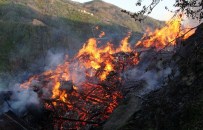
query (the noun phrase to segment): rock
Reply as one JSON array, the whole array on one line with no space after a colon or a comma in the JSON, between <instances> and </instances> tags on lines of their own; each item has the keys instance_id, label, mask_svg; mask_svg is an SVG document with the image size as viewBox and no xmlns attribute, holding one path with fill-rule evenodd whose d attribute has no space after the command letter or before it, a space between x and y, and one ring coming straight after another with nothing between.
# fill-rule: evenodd
<instances>
[{"instance_id":1,"label":"rock","mask_svg":"<svg viewBox=\"0 0 203 130\"><path fill-rule=\"evenodd\" d=\"M142 102L140 98L135 96L132 96L127 99L120 105L118 106L120 107L116 108L108 120L103 126L103 130L116 130L120 128L125 125L132 116L135 113L140 110L141 106L141 102Z\"/></svg>"},{"instance_id":2,"label":"rock","mask_svg":"<svg viewBox=\"0 0 203 130\"><path fill-rule=\"evenodd\" d=\"M37 19L33 19L32 24L36 26L45 26L45 24L41 21Z\"/></svg>"}]
</instances>

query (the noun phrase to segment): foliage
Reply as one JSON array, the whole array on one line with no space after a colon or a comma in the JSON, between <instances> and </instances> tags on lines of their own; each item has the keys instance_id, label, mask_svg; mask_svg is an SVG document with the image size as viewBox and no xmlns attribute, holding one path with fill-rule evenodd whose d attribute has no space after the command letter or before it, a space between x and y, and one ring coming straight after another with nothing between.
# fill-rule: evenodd
<instances>
[{"instance_id":1,"label":"foliage","mask_svg":"<svg viewBox=\"0 0 203 130\"><path fill-rule=\"evenodd\" d=\"M188 18L196 19L200 21L203 19L203 0L176 0L174 5L177 9L174 11L175 15L185 14ZM136 6L142 6L142 7L143 8L139 11L135 13L130 13L129 11L123 10L121 11L125 13L126 13L136 20L141 21L146 18L146 16L150 14L153 10L162 0L151 0L151 2L148 6L144 5L143 7L142 4L142 0L138 0L136 4ZM165 9L169 11L170 11L166 5Z\"/></svg>"}]
</instances>

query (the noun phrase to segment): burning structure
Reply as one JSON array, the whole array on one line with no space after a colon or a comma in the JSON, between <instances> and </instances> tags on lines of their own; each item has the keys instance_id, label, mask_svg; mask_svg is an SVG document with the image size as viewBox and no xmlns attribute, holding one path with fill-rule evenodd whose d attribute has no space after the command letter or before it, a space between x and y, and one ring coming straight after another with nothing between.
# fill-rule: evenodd
<instances>
[{"instance_id":1,"label":"burning structure","mask_svg":"<svg viewBox=\"0 0 203 130\"><path fill-rule=\"evenodd\" d=\"M7 100L6 98L0 111L5 112L10 110L21 116L23 115L24 120L30 123L33 117L28 114L28 110L37 113L35 109L39 110L40 115L46 111L47 115L43 115L48 118L50 125L46 126L47 125L46 121L35 129L46 129L50 127L53 129L91 129L101 125L105 122L113 111L126 96L129 93L138 93L142 95L161 86L161 84L176 70L173 70L174 63L170 61L171 57L176 50L176 44L181 41L189 37L193 32L188 29L182 30L181 25L181 19L175 19L165 24L166 26L153 32L148 31L139 42L133 47L129 46L130 33L123 39L118 47L114 47L112 43L108 42L105 45L101 45L97 39L91 38L87 41L79 52L72 58L66 57L63 64L58 65L55 69L48 70L38 75L31 76L28 80L19 85L16 85L15 90L11 91ZM28 103L23 106L18 104L25 101ZM27 97L27 99L20 99L23 97ZM103 31L101 36L104 36Z\"/></svg>"}]
</instances>

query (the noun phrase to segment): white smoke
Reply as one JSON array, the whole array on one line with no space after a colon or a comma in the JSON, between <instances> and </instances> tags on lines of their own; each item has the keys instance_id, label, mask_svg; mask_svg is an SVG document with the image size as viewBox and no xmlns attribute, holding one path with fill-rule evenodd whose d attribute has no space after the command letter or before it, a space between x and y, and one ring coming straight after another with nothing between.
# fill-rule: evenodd
<instances>
[{"instance_id":1,"label":"white smoke","mask_svg":"<svg viewBox=\"0 0 203 130\"><path fill-rule=\"evenodd\" d=\"M133 88L136 90L136 94L141 95L147 94L148 93L154 90L158 89L163 86L167 84L164 83L166 83L168 78L172 73L172 68L174 68L174 65L164 64L165 63L161 60L160 62L159 58L161 58L161 56L156 55L156 57L160 57L157 59L153 59L154 55L151 55L150 51L149 53L146 53L140 56L141 57L139 65L138 65L132 69L128 70L125 72L123 74L124 88L125 86L127 90L129 88ZM170 56L166 59L169 61L170 61ZM136 89L137 88L139 89Z\"/></svg>"},{"instance_id":2,"label":"white smoke","mask_svg":"<svg viewBox=\"0 0 203 130\"><path fill-rule=\"evenodd\" d=\"M1 114L10 110L14 112L17 115L21 116L25 114L28 111L29 107L35 107L36 109L40 109L41 107L40 100L37 93L33 91L33 88L28 86L28 89L24 89L20 87L20 83L22 83L22 80L24 76L19 74L19 76L10 76L9 78L5 78L9 76L4 74L0 76L0 98L1 96L0 102L0 106L1 106L0 110L0 114ZM64 51L57 51L49 50L45 58L39 59L39 64L41 63L45 63L43 70L55 69L56 66L63 63L64 61L65 54ZM43 94L49 96L50 94L49 90L45 90L49 88L42 88ZM11 93L8 99L5 99L7 93ZM77 76L79 80L80 75L81 71ZM33 83L31 84L37 85L37 80L35 84L33 80Z\"/></svg>"},{"instance_id":3,"label":"white smoke","mask_svg":"<svg viewBox=\"0 0 203 130\"><path fill-rule=\"evenodd\" d=\"M140 91L139 92L141 95L157 89L161 87L163 84L165 80L172 72L172 70L170 66L163 65L163 61L157 60L149 60L156 56L155 52L151 51L148 52L140 54L140 62L135 68L128 70L127 71L123 73L123 79L126 83L127 88L129 86L127 82L133 82L140 81L144 82ZM8 91L12 92L11 93L10 99L7 100L2 103L2 105L0 101L1 108L0 109L0 114L4 112L6 112L10 110L14 112L18 115L22 115L26 113L30 106L34 106L40 108L40 100L37 93L32 90L32 87L27 89L24 89L20 88L20 82L13 80L9 80L12 81L7 89L6 89L2 87L1 86L6 86L3 81L4 80L0 80L0 86L0 90ZM71 70L74 75L70 75L76 79L73 79L76 86L80 86L81 84L82 83L86 81L86 69L83 68L79 62L80 61L74 61L70 63L70 72ZM53 69L59 64L63 63L64 61L65 53L61 52L58 52L48 51L46 58L46 63L45 70L49 69ZM42 89L43 95L49 95L46 97L49 97L50 93L49 88L43 88L39 88ZM36 81L35 85L38 86ZM133 86L136 87L138 86Z\"/></svg>"},{"instance_id":4,"label":"white smoke","mask_svg":"<svg viewBox=\"0 0 203 130\"><path fill-rule=\"evenodd\" d=\"M4 94L7 94L9 92L11 93L11 97L10 95L9 99L4 99L4 103L2 105L0 109L0 114L6 112L10 110L14 112L15 114L20 116L27 112L27 108L31 106L35 106L38 107L40 106L40 102L37 93L30 89L24 89L20 88L19 84L15 84L14 87L4 90ZM3 98L5 97L0 96Z\"/></svg>"},{"instance_id":5,"label":"white smoke","mask_svg":"<svg viewBox=\"0 0 203 130\"><path fill-rule=\"evenodd\" d=\"M1 114L10 110L14 112L17 115L21 116L27 112L29 107L32 106L36 107L37 108L35 109L40 108L40 100L37 93L32 90L32 88L24 89L20 87L20 83L23 81L19 81L25 76L19 74L18 76L11 76L8 74L4 74L0 75L0 106L1 106L0 110L0 114ZM45 59L45 62L46 64L44 68L45 70L50 69L54 69L58 64L63 63L64 59L64 52L54 52L49 50ZM12 93L10 94L8 99L5 99L7 93ZM43 90L44 93L47 90Z\"/></svg>"},{"instance_id":6,"label":"white smoke","mask_svg":"<svg viewBox=\"0 0 203 130\"><path fill-rule=\"evenodd\" d=\"M144 85L143 87L142 85L142 90L140 92L142 93L140 93L141 95L157 89L160 88L165 78L166 80L167 76L171 74L171 68L162 69L158 71L152 70L146 71L142 69L138 68L134 68L134 69L127 71L123 74L125 74L125 78L127 78L126 82L130 81L137 82L135 81L140 81L145 82Z\"/></svg>"},{"instance_id":7,"label":"white smoke","mask_svg":"<svg viewBox=\"0 0 203 130\"><path fill-rule=\"evenodd\" d=\"M51 67L51 69L55 67L59 64L63 63L64 59L64 54L65 56L64 52L54 52L50 50L49 50L45 59L46 59L46 60L45 64L46 62L45 70L50 69Z\"/></svg>"}]
</instances>

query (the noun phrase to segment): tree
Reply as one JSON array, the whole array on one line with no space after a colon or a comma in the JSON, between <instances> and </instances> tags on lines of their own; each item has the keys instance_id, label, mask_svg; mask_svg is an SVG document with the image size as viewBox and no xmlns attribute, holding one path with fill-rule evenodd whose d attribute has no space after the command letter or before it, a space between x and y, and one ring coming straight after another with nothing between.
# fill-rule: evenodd
<instances>
[{"instance_id":1,"label":"tree","mask_svg":"<svg viewBox=\"0 0 203 130\"><path fill-rule=\"evenodd\" d=\"M199 23L203 18L203 0L176 0L174 6L177 8L174 13L176 14L174 15L183 15L183 13L186 17L199 20ZM136 6L141 6L143 7L142 8L141 10L135 13L130 13L129 11L123 10L121 11L125 13L126 13L136 20L140 21L140 22L146 18L161 1L164 1L162 0L151 0L151 3L147 6L145 5L142 6L142 0L138 0L136 4ZM169 11L170 11L166 5L165 9Z\"/></svg>"}]
</instances>

